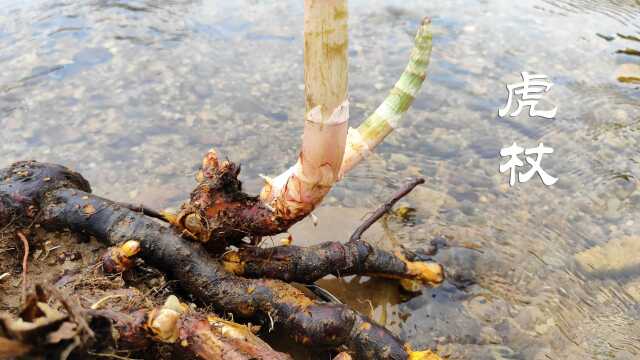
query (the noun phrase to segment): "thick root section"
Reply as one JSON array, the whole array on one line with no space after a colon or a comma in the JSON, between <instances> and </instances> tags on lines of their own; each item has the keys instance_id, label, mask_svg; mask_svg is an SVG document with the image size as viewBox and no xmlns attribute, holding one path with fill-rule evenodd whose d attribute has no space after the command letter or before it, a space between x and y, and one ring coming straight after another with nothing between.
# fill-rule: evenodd
<instances>
[{"instance_id":1,"label":"thick root section","mask_svg":"<svg viewBox=\"0 0 640 360\"><path fill-rule=\"evenodd\" d=\"M405 278L410 279L414 279L422 282L428 284L437 284L441 283L444 279L444 274L442 266L439 264L431 262L416 262L407 260L403 256L399 255L398 256L405 264L407 271L408 276Z\"/></svg>"},{"instance_id":2,"label":"thick root section","mask_svg":"<svg viewBox=\"0 0 640 360\"><path fill-rule=\"evenodd\" d=\"M256 278L265 277L308 283L330 274L341 276L360 274L404 280L403 287L408 289L407 280L432 285L443 282L443 268L437 263L407 260L403 254L380 250L361 240L359 236L346 244L329 242L307 248L293 246L264 249L253 247L246 247L237 252L226 253L223 267L234 274ZM184 205L178 215L169 220L185 234L205 242L210 251L223 252L229 243L235 243L245 236L257 237L281 233L298 220L294 217L277 215L281 212L264 204L257 198L242 193L241 183L237 178L240 168L228 161L220 162L215 151L211 150L204 159L201 170L197 175L198 187L192 192L190 202ZM410 184L378 211L380 215L389 210L395 202L423 181L417 180ZM359 229L360 235L367 228Z\"/></svg>"},{"instance_id":3,"label":"thick root section","mask_svg":"<svg viewBox=\"0 0 640 360\"><path fill-rule=\"evenodd\" d=\"M388 278L399 279L406 290L415 291L425 284L434 285L441 283L445 277L442 266L434 262L410 259L401 251L391 252L379 249L360 239L363 233L375 222L391 210L394 204L418 185L424 183L424 179L414 179L402 188L380 207L356 229L348 242L344 244L337 242L326 242L311 247L283 246L268 248L246 247L236 251L227 252L223 257L224 266L229 271L236 274L251 277L265 277L305 283L310 283L327 275L344 276L357 274Z\"/></svg>"},{"instance_id":4,"label":"thick root section","mask_svg":"<svg viewBox=\"0 0 640 360\"><path fill-rule=\"evenodd\" d=\"M226 253L223 258L225 269L238 275L256 278L264 277L280 279L289 282L311 283L327 275L344 276L359 274L388 278L416 280L424 284L435 285L443 282L443 270L441 265L433 262L418 262L410 261L401 253L393 253L378 249L363 241L354 241L343 244L338 242L328 242L309 247L287 246L281 246L269 248L249 247Z\"/></svg>"},{"instance_id":5,"label":"thick root section","mask_svg":"<svg viewBox=\"0 0 640 360\"><path fill-rule=\"evenodd\" d=\"M203 304L213 305L218 310L232 313L241 318L258 318L284 330L296 341L311 346L339 349L346 348L355 358L370 359L407 359L409 355L402 341L386 329L373 323L366 317L343 305L319 303L313 301L295 288L279 280L242 278L226 271L220 262L210 256L200 244L183 240L176 231L142 214L105 199L87 193L88 183L78 175L65 168L53 165L31 162L21 163L0 171L0 203L4 204L0 211L0 219L28 217L29 204L39 208L38 223L50 229L67 229L88 234L111 246L117 246L133 239L140 244L139 258L160 270ZM51 174L53 179L61 179L62 183L43 191L38 190L37 186L47 183L36 174ZM32 197L25 200L21 197L29 189L37 190L29 193ZM24 171L32 175L15 177L16 171ZM11 216L3 211L11 208ZM17 197L23 199L19 204L15 201ZM67 178L78 178L70 183Z\"/></svg>"},{"instance_id":6,"label":"thick root section","mask_svg":"<svg viewBox=\"0 0 640 360\"><path fill-rule=\"evenodd\" d=\"M236 243L245 237L256 238L263 236L278 234L289 228L297 219L285 219L276 215L271 207L262 203L258 197L248 195L242 191L242 184L238 178L240 167L229 161L220 162L215 151L211 149L203 159L202 167L196 177L198 184L191 194L189 202L182 205L180 212L175 215L165 215L165 218L186 235L206 244L211 251L222 252L227 245Z\"/></svg>"},{"instance_id":7,"label":"thick root section","mask_svg":"<svg viewBox=\"0 0 640 360\"><path fill-rule=\"evenodd\" d=\"M175 296L170 296L162 307L152 310L148 316L146 326L151 332L155 340L178 345L200 358L213 360L218 359L241 360L257 359L274 360L290 360L290 356L273 350L270 346L253 334L248 327L221 319L214 315L208 315L194 312L185 303L180 303Z\"/></svg>"},{"instance_id":8,"label":"thick root section","mask_svg":"<svg viewBox=\"0 0 640 360\"><path fill-rule=\"evenodd\" d=\"M175 296L170 296L163 306L150 309L143 308L126 312L114 309L104 310L83 309L53 288L44 289L38 286L36 293L30 296L18 319L0 318L0 344L4 345L0 350L0 358L14 358L19 356L57 358L65 358L73 352L74 356L85 357L89 354L108 349L115 351L138 351L146 348L152 343L173 344L178 352L185 353L191 357L207 360L247 360L251 359L278 360L291 360L290 356L276 351L257 337L245 326L220 319L214 315L201 313L178 301ZM51 299L49 293L54 295Z\"/></svg>"}]
</instances>

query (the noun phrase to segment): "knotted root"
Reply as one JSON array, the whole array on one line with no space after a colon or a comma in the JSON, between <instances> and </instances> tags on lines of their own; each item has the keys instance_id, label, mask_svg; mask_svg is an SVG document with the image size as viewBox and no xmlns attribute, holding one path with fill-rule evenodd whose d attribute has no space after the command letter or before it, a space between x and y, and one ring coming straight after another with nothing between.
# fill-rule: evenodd
<instances>
[{"instance_id":1,"label":"knotted root","mask_svg":"<svg viewBox=\"0 0 640 360\"><path fill-rule=\"evenodd\" d=\"M281 246L268 248L246 247L225 253L223 260L226 269L236 274L254 278L266 277L279 279L290 282L310 283L327 275L344 276L358 274L388 278L414 280L424 284L435 285L443 282L443 270L441 264L425 261L410 261L402 251L391 252L379 249L360 239L362 234L377 220L392 209L393 205L418 185L425 181L422 179L416 179L409 183L378 209L356 230L347 243L327 242L308 247L290 246Z\"/></svg>"},{"instance_id":2,"label":"knotted root","mask_svg":"<svg viewBox=\"0 0 640 360\"><path fill-rule=\"evenodd\" d=\"M189 202L182 205L180 212L174 216L167 215L167 219L187 236L196 239L205 244L213 252L223 252L228 245L237 244L242 238L249 237L256 239L265 236L278 234L283 232L300 219L285 219L276 216L273 210L256 196L250 196L242 191L242 184L238 178L240 167L227 160L220 162L215 150L210 150L205 156L202 162L202 166L196 177L198 184L191 194Z\"/></svg>"},{"instance_id":3,"label":"knotted root","mask_svg":"<svg viewBox=\"0 0 640 360\"><path fill-rule=\"evenodd\" d=\"M306 247L292 246L280 246L268 248L248 247L226 253L223 257L225 269L236 274L253 278L265 277L279 279L289 282L311 283L327 275L344 276L359 274L387 278L416 280L426 284L434 285L443 282L443 271L441 265L433 262L415 262L407 260L401 252L393 253L378 249L363 241L343 243L336 242L325 242L318 245Z\"/></svg>"},{"instance_id":4,"label":"knotted root","mask_svg":"<svg viewBox=\"0 0 640 360\"><path fill-rule=\"evenodd\" d=\"M30 161L17 163L0 171L0 226L15 218L18 224L37 222L49 229L66 229L91 235L111 246L118 246L130 240L136 240L140 246L139 256L148 264L162 271L203 304L211 305L223 312L231 312L240 318L269 318L275 326L280 327L295 340L305 345L338 349L347 348L356 358L377 359L404 359L424 353L413 352L401 341L386 329L371 322L368 318L341 304L326 304L313 301L295 288L281 281L269 279L247 279L228 272L219 261L211 257L200 244L183 240L175 230L111 201L90 194L89 184L80 175L61 166Z\"/></svg>"},{"instance_id":5,"label":"knotted root","mask_svg":"<svg viewBox=\"0 0 640 360\"><path fill-rule=\"evenodd\" d=\"M103 310L83 309L76 306L72 308L65 304L67 300L55 288L36 286L36 293L31 295L18 319L0 317L0 358L14 358L19 356L57 358L66 358L72 353L81 357L106 351L137 351L145 349L152 343L173 344L177 351L205 360L247 360L251 359L278 360L290 360L290 356L276 351L252 333L248 327L224 320L214 315L196 311L171 295L163 305L150 308L142 308L126 311L114 309ZM48 300L58 300L64 309L56 309L55 303Z\"/></svg>"},{"instance_id":6,"label":"knotted root","mask_svg":"<svg viewBox=\"0 0 640 360\"><path fill-rule=\"evenodd\" d=\"M134 267L135 263L135 256L141 251L140 243L134 240L130 240L119 246L110 247L106 253L102 257L102 266L104 271L108 273L117 273L126 271Z\"/></svg>"}]
</instances>

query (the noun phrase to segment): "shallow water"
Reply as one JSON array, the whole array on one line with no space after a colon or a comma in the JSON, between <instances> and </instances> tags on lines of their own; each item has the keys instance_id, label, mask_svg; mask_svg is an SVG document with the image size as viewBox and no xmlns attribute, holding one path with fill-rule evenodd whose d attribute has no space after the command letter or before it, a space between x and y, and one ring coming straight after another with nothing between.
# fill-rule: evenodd
<instances>
[{"instance_id":1,"label":"shallow water","mask_svg":"<svg viewBox=\"0 0 640 360\"><path fill-rule=\"evenodd\" d=\"M411 248L425 248L433 238L449 244L435 257L448 268L449 282L410 298L399 295L389 283L356 277L345 287L334 279L322 282L344 301L372 315L419 347L432 347L455 359L635 359L640 358L640 219L640 151L640 91L637 85L618 82L617 77L639 72L640 58L615 52L627 48L640 49L640 44L615 34L640 36L640 4L633 0L420 1L350 1L350 85L352 124L356 124L378 105L405 65L417 24L425 14L433 18L435 38L429 79L401 126L375 153L332 191L325 202L319 225L328 237L345 238L351 229L333 230L336 219L350 218L355 225L366 210L375 207L409 176L424 175L428 183L404 200L416 210L416 223L407 225L389 218L389 229L368 236L386 246L394 239ZM259 173L278 174L295 160L302 127L303 102L302 51L302 1L257 2L127 1L0 1L0 167L22 158L58 162L77 169L90 180L96 193L118 200L144 203L157 208L178 207L193 186L193 174L202 156L211 146L243 165L243 178L249 190L260 189ZM554 84L539 107L558 106L557 118L499 118L496 110L506 102L505 84L517 82L521 71L547 74ZM547 188L538 178L508 187L508 175L499 172L499 150L515 142L527 148L542 142L556 152L543 158L542 167L560 181ZM300 243L321 239L312 227L304 224L295 235Z\"/></svg>"}]
</instances>

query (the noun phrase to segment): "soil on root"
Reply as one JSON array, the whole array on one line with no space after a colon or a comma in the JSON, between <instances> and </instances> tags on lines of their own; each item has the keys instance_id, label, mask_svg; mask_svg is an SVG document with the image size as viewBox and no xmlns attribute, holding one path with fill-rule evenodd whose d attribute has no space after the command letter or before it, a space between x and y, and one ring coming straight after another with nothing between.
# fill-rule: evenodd
<instances>
[{"instance_id":1,"label":"soil on root","mask_svg":"<svg viewBox=\"0 0 640 360\"><path fill-rule=\"evenodd\" d=\"M21 310L22 302L22 262L24 254L24 247L16 232L20 231L27 236L29 246L27 280L27 293L31 292L36 284L50 284L75 297L83 308L106 309L123 312L133 309L152 308L163 303L170 294L184 295L174 283L166 279L163 274L152 268L146 266L141 262L135 268L124 273L110 275L103 272L101 266L101 257L107 249L105 245L92 238L69 232L49 232L39 227L20 229L10 226L0 230L0 306L0 313L9 313L15 318ZM175 347L154 343L151 347L137 352L121 352L113 349L92 355L88 358L101 359L115 355L121 358L140 359L179 359L190 358L184 354L176 352ZM308 349L294 343L280 339L283 335L275 332L270 334L265 333L265 338L277 350L289 353L296 358L308 358L319 352ZM313 298L312 293L301 287L299 288ZM320 351L327 355L322 358L329 358L329 352Z\"/></svg>"},{"instance_id":2,"label":"soil on root","mask_svg":"<svg viewBox=\"0 0 640 360\"><path fill-rule=\"evenodd\" d=\"M0 277L0 313L10 313L14 318L20 312L22 303L22 261L24 253L24 247L16 232L20 231L27 236L29 247L27 281L27 293L33 290L35 284L50 284L75 297L83 308L106 309L125 312L130 309L151 308L163 303L167 296L174 292L171 282L166 281L163 275L153 269L142 266L122 274L108 275L104 274L101 268L100 258L106 249L104 245L92 239L67 232L47 232L40 228L20 229L9 227L0 231ZM172 346L153 344L150 348L137 352L118 352L110 349L102 353L90 354L91 358L103 359L107 356L116 355L122 358L147 359L161 359L184 358L181 354L176 354Z\"/></svg>"}]
</instances>

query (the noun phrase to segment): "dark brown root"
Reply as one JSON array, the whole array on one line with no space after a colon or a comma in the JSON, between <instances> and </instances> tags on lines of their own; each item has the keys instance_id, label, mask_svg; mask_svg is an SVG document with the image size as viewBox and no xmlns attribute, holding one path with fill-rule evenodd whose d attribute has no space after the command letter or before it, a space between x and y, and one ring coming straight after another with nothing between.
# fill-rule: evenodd
<instances>
[{"instance_id":1,"label":"dark brown root","mask_svg":"<svg viewBox=\"0 0 640 360\"><path fill-rule=\"evenodd\" d=\"M215 151L210 150L204 158L201 169L196 177L198 184L191 194L189 202L182 205L181 211L173 218L169 218L170 222L188 236L196 239L205 244L210 251L221 253L229 245L238 243L242 238L249 237L255 239L265 236L281 233L287 229L298 220L278 218L270 208L262 203L257 196L250 196L242 191L242 184L238 178L240 167L227 160L219 162Z\"/></svg>"},{"instance_id":2,"label":"dark brown root","mask_svg":"<svg viewBox=\"0 0 640 360\"><path fill-rule=\"evenodd\" d=\"M151 308L141 308L128 311L83 309L76 305L69 305L68 297L64 297L55 289L51 287L44 289L37 285L36 293L30 296L18 320L11 319L6 317L0 318L0 345L4 345L0 351L0 358L14 358L20 356L55 358L67 358L72 352L77 357L83 358L87 355L107 350L116 351L138 351L146 348L152 343L171 344L175 346L177 351L205 360L247 360L251 359L278 360L291 360L290 356L276 351L257 337L245 326L226 321L214 315L199 312L178 301L175 296L170 296L164 305ZM49 297L57 300L63 309L57 309Z\"/></svg>"},{"instance_id":3,"label":"dark brown root","mask_svg":"<svg viewBox=\"0 0 640 360\"><path fill-rule=\"evenodd\" d=\"M226 269L236 274L254 278L266 277L279 279L290 282L311 283L327 275L344 276L359 274L388 278L414 280L424 284L436 285L443 281L443 267L435 262L417 261L410 261L405 254L399 251L394 253L379 249L360 239L362 234L381 217L392 209L393 205L418 185L424 183L424 179L417 179L410 182L371 215L353 234L346 244L335 242L325 242L311 247L283 246L269 248L249 247L225 253L223 259Z\"/></svg>"},{"instance_id":4,"label":"dark brown root","mask_svg":"<svg viewBox=\"0 0 640 360\"><path fill-rule=\"evenodd\" d=\"M233 273L254 278L265 277L309 283L330 274L341 276L360 274L398 279L414 280L422 284L437 284L443 281L442 267L435 263L410 261L401 251L394 253L378 249L360 239L363 232L392 208L395 203L418 185L424 183L424 179L416 179L409 183L380 208L355 231L349 243L329 242L307 248L297 247L278 247L267 249L242 246L239 252L227 252L224 258L225 268ZM261 202L259 198L250 196L242 192L242 185L238 178L240 168L228 160L220 162L215 151L210 150L204 158L201 169L196 177L198 185L191 195L190 203L183 204L181 211L169 221L184 233L205 243L210 252L221 253L231 244L238 245L241 238L250 237L254 246L261 236L280 234L301 219L276 216L274 211Z\"/></svg>"},{"instance_id":5,"label":"dark brown root","mask_svg":"<svg viewBox=\"0 0 640 360\"><path fill-rule=\"evenodd\" d=\"M327 275L344 276L359 274L388 278L416 280L422 283L434 285L443 282L443 270L439 264L432 262L415 262L407 260L405 256L399 252L394 254L390 252L378 249L363 241L356 241L343 244L338 242L326 242L318 245L306 247L292 246L281 246L269 248L248 247L235 251L227 252L223 258L225 268L235 274L255 278L265 277L279 279L289 282L311 283Z\"/></svg>"},{"instance_id":6,"label":"dark brown root","mask_svg":"<svg viewBox=\"0 0 640 360\"><path fill-rule=\"evenodd\" d=\"M412 352L405 348L404 344L386 329L373 323L366 317L343 305L316 303L295 288L278 280L262 279L248 279L236 276L225 270L221 263L209 256L200 244L184 241L175 231L139 213L132 211L113 202L90 194L89 184L78 174L58 165L44 164L31 161L18 163L0 171L0 226L14 219L21 223L30 223L37 219L39 223L50 229L66 229L90 235L111 246L117 246L129 240L134 240L140 243L140 257L179 283L181 287L203 303L212 305L221 312L231 312L240 317L269 319L274 325L282 328L298 342L310 346L334 348L348 348L357 358L376 359L406 359ZM235 170L227 173L233 175L234 180L237 174Z\"/></svg>"}]
</instances>

